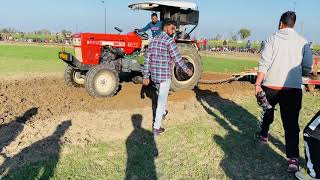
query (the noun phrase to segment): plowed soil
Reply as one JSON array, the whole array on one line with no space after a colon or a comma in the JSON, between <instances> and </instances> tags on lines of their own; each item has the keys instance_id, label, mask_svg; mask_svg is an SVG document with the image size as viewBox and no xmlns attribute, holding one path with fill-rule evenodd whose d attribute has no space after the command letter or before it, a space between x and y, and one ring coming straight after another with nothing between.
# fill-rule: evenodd
<instances>
[{"instance_id":1,"label":"plowed soil","mask_svg":"<svg viewBox=\"0 0 320 180\"><path fill-rule=\"evenodd\" d=\"M58 125L65 121L70 120L72 124L61 140L65 143L82 145L105 140L125 139L133 129L131 120L131 116L135 114L139 114L143 116L144 120L142 126L147 129L152 129L152 97L154 97L154 89L148 88L142 93L142 85L130 83L122 83L121 88L117 95L111 98L100 99L96 99L89 96L84 88L77 88L67 87L61 75L39 75L21 78L0 79L0 153L8 157L12 156L20 152L24 148L29 146L33 143L49 136L54 132ZM217 85L199 85L200 93L190 90L170 93L168 107L169 113L168 120L165 125L170 129L170 125L193 120L202 116L202 114L206 114L197 100L199 96L218 95L224 98L232 98L236 96L251 95L253 92L253 87L250 83L244 82L235 82ZM231 75L225 74L205 74L202 79L220 79L229 77Z\"/></svg>"}]
</instances>

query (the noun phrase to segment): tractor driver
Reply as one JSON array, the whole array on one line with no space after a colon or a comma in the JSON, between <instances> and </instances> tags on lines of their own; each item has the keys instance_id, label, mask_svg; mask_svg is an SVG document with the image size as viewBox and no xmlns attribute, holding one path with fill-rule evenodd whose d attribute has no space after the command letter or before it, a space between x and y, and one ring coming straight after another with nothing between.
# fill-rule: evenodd
<instances>
[{"instance_id":1,"label":"tractor driver","mask_svg":"<svg viewBox=\"0 0 320 180\"><path fill-rule=\"evenodd\" d=\"M152 21L145 26L144 28L140 29L137 30L140 31L144 32L150 29L152 33L152 36L153 38L158 35L162 32L162 21L159 21L158 19L158 15L156 13L152 13L151 18Z\"/></svg>"}]
</instances>

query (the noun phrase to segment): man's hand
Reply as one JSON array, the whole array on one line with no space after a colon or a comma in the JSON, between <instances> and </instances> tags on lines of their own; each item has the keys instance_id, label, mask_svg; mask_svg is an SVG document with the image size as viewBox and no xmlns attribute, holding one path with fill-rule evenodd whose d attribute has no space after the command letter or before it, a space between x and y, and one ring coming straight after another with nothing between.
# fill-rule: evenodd
<instances>
[{"instance_id":1,"label":"man's hand","mask_svg":"<svg viewBox=\"0 0 320 180\"><path fill-rule=\"evenodd\" d=\"M150 80L148 79L143 79L143 85L148 86L150 82Z\"/></svg>"},{"instance_id":2,"label":"man's hand","mask_svg":"<svg viewBox=\"0 0 320 180\"><path fill-rule=\"evenodd\" d=\"M188 69L186 73L190 78L193 74L193 71L190 69Z\"/></svg>"},{"instance_id":3,"label":"man's hand","mask_svg":"<svg viewBox=\"0 0 320 180\"><path fill-rule=\"evenodd\" d=\"M138 29L134 29L135 34L136 33L140 33L140 30Z\"/></svg>"},{"instance_id":4,"label":"man's hand","mask_svg":"<svg viewBox=\"0 0 320 180\"><path fill-rule=\"evenodd\" d=\"M263 91L263 88L262 90L261 85L264 79L265 75L266 74L262 72L258 72L257 77L257 79L255 83L255 97L259 92Z\"/></svg>"},{"instance_id":5,"label":"man's hand","mask_svg":"<svg viewBox=\"0 0 320 180\"><path fill-rule=\"evenodd\" d=\"M255 95L256 97L258 93L263 91L262 87L260 86L262 85L255 85Z\"/></svg>"}]
</instances>

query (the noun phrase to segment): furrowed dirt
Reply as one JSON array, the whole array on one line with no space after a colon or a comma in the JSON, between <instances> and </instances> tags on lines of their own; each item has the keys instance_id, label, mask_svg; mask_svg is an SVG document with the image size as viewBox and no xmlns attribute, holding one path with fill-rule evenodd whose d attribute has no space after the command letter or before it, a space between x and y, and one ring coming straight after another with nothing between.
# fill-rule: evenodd
<instances>
[{"instance_id":1,"label":"furrowed dirt","mask_svg":"<svg viewBox=\"0 0 320 180\"><path fill-rule=\"evenodd\" d=\"M12 79L8 81L4 80L0 80L0 93L1 115L0 117L4 123L7 123L24 114L23 113L32 108L37 108L38 110L37 114L31 120L43 120L54 117L54 116L77 112L85 112L92 113L105 110L129 110L137 108L151 107L151 99L148 97L143 98L141 93L142 85L130 83L122 83L119 93L115 96L111 98L102 99L96 99L89 96L84 88L74 88L66 86L62 77L50 77L40 77L20 79ZM229 96L237 92L242 92L253 90L249 83L232 82L234 83L230 83L215 85L200 85L200 89L207 89L218 92L223 95ZM170 94L169 101L176 102L182 102L195 97L195 93L189 90L178 92L173 92ZM219 79L228 77L231 75L225 74L205 74L202 79ZM152 94L152 88L148 88L146 93Z\"/></svg>"},{"instance_id":2,"label":"furrowed dirt","mask_svg":"<svg viewBox=\"0 0 320 180\"><path fill-rule=\"evenodd\" d=\"M147 129L152 129L152 100L155 95L153 88L147 88L142 91L142 85L130 83L123 83L119 92L115 97L103 99L96 99L89 96L84 88L75 88L67 87L62 76L49 75L51 76L43 76L11 78L8 80L0 79L0 148L1 154L9 157L18 153L24 148L53 134L57 127L63 122L70 120L72 124L61 140L61 143L70 144L83 145L108 140L125 139L133 129L131 120L131 116L135 114L139 114L143 116L143 122L142 126ZM200 85L198 94L192 90L188 90L170 93L168 106L169 112L168 120L164 123L170 131L170 125L173 125L198 119L206 114L197 99L202 96L213 96L217 95L227 99L237 96L252 95L253 91L253 87L250 83L244 82L235 82L226 84L212 85ZM230 77L226 74L205 74L202 79L217 79ZM40 157L35 157L31 160L37 161Z\"/></svg>"}]
</instances>

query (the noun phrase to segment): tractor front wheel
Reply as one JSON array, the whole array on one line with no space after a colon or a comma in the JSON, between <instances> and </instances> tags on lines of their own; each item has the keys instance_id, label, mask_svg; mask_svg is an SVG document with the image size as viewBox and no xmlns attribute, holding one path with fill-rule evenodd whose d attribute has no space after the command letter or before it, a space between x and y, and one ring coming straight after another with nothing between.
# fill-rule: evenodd
<instances>
[{"instance_id":1,"label":"tractor front wheel","mask_svg":"<svg viewBox=\"0 0 320 180\"><path fill-rule=\"evenodd\" d=\"M70 66L68 66L65 70L64 74L64 78L67 85L71 87L80 87L84 85L85 81L85 79L83 78L81 73L83 73L79 70L77 70Z\"/></svg>"},{"instance_id":2,"label":"tractor front wheel","mask_svg":"<svg viewBox=\"0 0 320 180\"><path fill-rule=\"evenodd\" d=\"M85 84L86 89L91 96L96 97L110 97L114 96L117 92L119 85L119 80L118 73L107 65L106 64L102 64L97 66L90 69L87 74Z\"/></svg>"}]
</instances>

